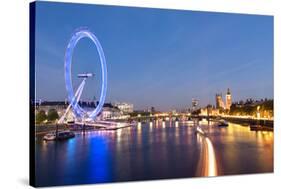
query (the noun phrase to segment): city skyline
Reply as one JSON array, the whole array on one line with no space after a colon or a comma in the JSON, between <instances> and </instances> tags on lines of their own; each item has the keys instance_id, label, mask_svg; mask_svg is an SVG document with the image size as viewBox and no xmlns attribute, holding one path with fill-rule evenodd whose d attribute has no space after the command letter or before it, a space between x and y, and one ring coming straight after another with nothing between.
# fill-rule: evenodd
<instances>
[{"instance_id":1,"label":"city skyline","mask_svg":"<svg viewBox=\"0 0 281 189\"><path fill-rule=\"evenodd\" d=\"M274 135L276 114L274 107L273 82L273 16L148 8L114 6L36 1L30 4L30 98L29 110L30 133L30 184L36 187L140 181L160 179L192 178L267 173L274 173Z\"/></svg>"},{"instance_id":2,"label":"city skyline","mask_svg":"<svg viewBox=\"0 0 281 189\"><path fill-rule=\"evenodd\" d=\"M36 30L36 99L55 100L62 100L66 99L66 93L63 75L63 64L65 49L73 30L79 26L86 26L96 34L100 41L105 53L108 69L108 88L106 102L112 102L116 101L132 103L137 110L152 106L161 111L185 107L191 104L191 98L199 99L200 105L215 104L215 93L226 93L227 88L231 89L233 101L250 98L258 99L265 98L273 98L273 17L267 16L233 14L170 10L117 7L90 5L67 4L59 3L56 7L51 3L39 2L38 7L38 22ZM76 47L73 59L73 75L92 71L98 76L87 83L82 99L89 100L99 96L99 81L100 72L98 56L95 48L89 40L83 39ZM81 11L79 15L72 14L76 9ZM77 87L79 80L75 79L73 86ZM58 16L63 9L64 15Z\"/></svg>"}]
</instances>

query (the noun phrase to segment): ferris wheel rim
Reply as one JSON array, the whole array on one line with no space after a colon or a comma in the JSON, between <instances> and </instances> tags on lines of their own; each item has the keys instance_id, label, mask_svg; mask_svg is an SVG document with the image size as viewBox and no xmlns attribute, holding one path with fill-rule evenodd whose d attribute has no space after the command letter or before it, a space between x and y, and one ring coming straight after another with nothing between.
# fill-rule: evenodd
<instances>
[{"instance_id":1,"label":"ferris wheel rim","mask_svg":"<svg viewBox=\"0 0 281 189\"><path fill-rule=\"evenodd\" d=\"M87 117L94 119L101 111L105 101L106 92L107 88L107 70L106 61L102 47L98 39L97 38L90 30L86 29L78 29L72 36L67 46L65 54L64 66L65 80L67 94L69 103L70 103L74 113L76 117L82 118ZM77 101L76 96L75 98L74 91L72 85L72 77L71 71L72 59L72 55L75 47L81 38L89 38L95 45L97 49L99 56L101 66L102 74L102 86L100 95L99 102L93 111L87 111L82 108Z\"/></svg>"}]
</instances>

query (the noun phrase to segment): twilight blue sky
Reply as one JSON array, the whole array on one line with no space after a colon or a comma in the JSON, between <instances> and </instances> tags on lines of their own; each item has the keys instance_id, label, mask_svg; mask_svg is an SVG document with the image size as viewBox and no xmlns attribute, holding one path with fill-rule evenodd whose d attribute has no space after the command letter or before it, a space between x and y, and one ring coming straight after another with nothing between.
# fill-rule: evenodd
<instances>
[{"instance_id":1,"label":"twilight blue sky","mask_svg":"<svg viewBox=\"0 0 281 189\"><path fill-rule=\"evenodd\" d=\"M104 50L108 68L108 87L106 101L111 102L117 101L134 103L136 110L154 106L159 110L180 109L191 105L191 98L198 98L201 106L211 103L215 105L215 93L221 92L225 94L228 86L231 90L234 101L249 98L273 98L273 17L267 16L232 14L187 11L135 8L78 4L72 4L41 2L37 2L36 19L36 97L45 100L63 100L67 97L64 82L64 57L65 49L72 34L78 27L87 27L97 36ZM96 48L90 40L86 38L79 41L74 53L72 66L74 87L78 86L80 81L75 75L82 72L92 72L98 74L93 78L88 80L82 96L82 100L90 100L100 95L100 65Z\"/></svg>"}]
</instances>

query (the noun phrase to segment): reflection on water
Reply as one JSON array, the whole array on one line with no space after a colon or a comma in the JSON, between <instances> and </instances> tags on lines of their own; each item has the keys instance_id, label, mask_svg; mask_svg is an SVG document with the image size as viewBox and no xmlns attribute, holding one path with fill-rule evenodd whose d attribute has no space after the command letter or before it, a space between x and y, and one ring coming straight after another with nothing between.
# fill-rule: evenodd
<instances>
[{"instance_id":1,"label":"reflection on water","mask_svg":"<svg viewBox=\"0 0 281 189\"><path fill-rule=\"evenodd\" d=\"M236 174L244 174L266 172L273 172L273 139L274 137L272 132L258 132L252 131L247 127L236 124L231 124L225 128L220 128L213 125L203 124L200 126L205 135L195 134L195 127L187 126L186 123L178 121L159 121L157 120L146 123L139 122L136 126L112 131L89 131L84 134L80 133L76 133L76 137L67 141L49 142L44 142L40 136L36 142L36 180L39 186L52 185L94 183L119 181L142 180L150 179L171 178Z\"/></svg>"},{"instance_id":2,"label":"reflection on water","mask_svg":"<svg viewBox=\"0 0 281 189\"><path fill-rule=\"evenodd\" d=\"M153 122L151 120L149 127L150 125L150 130L154 129L153 128Z\"/></svg>"},{"instance_id":3,"label":"reflection on water","mask_svg":"<svg viewBox=\"0 0 281 189\"><path fill-rule=\"evenodd\" d=\"M208 164L207 162L208 172L208 176L217 176L217 166L215 154L212 143L211 142L209 138L207 136L205 139L207 150L207 156Z\"/></svg>"},{"instance_id":4,"label":"reflection on water","mask_svg":"<svg viewBox=\"0 0 281 189\"><path fill-rule=\"evenodd\" d=\"M197 176L217 176L218 174L218 169L217 165L216 156L213 145L211 141L206 135L206 133L201 129L202 128L198 126L196 127L197 135L197 142L199 143L201 150L200 154L200 158L198 162L197 171Z\"/></svg>"},{"instance_id":5,"label":"reflection on water","mask_svg":"<svg viewBox=\"0 0 281 189\"><path fill-rule=\"evenodd\" d=\"M138 130L141 130L141 122L138 122L137 126Z\"/></svg>"}]
</instances>

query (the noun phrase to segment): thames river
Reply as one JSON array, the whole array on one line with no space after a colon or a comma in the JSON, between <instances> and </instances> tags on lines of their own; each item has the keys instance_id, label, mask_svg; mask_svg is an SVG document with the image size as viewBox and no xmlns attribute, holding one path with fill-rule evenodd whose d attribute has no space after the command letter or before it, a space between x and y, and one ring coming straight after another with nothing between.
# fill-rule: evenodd
<instances>
[{"instance_id":1,"label":"thames river","mask_svg":"<svg viewBox=\"0 0 281 189\"><path fill-rule=\"evenodd\" d=\"M195 133L196 127L188 125L186 122L166 121L153 121L155 122L140 123L136 126L110 131L102 130L98 131L76 132L76 137L65 141L51 141L47 142L43 141L41 135L36 138L36 182L37 186L57 185L99 183L109 182L142 180L193 177L241 174L264 173L273 172L273 145L274 139L273 132L259 131L250 131L249 127L230 123L228 127L220 127L210 124L202 123L200 127L204 134Z\"/></svg>"}]
</instances>

